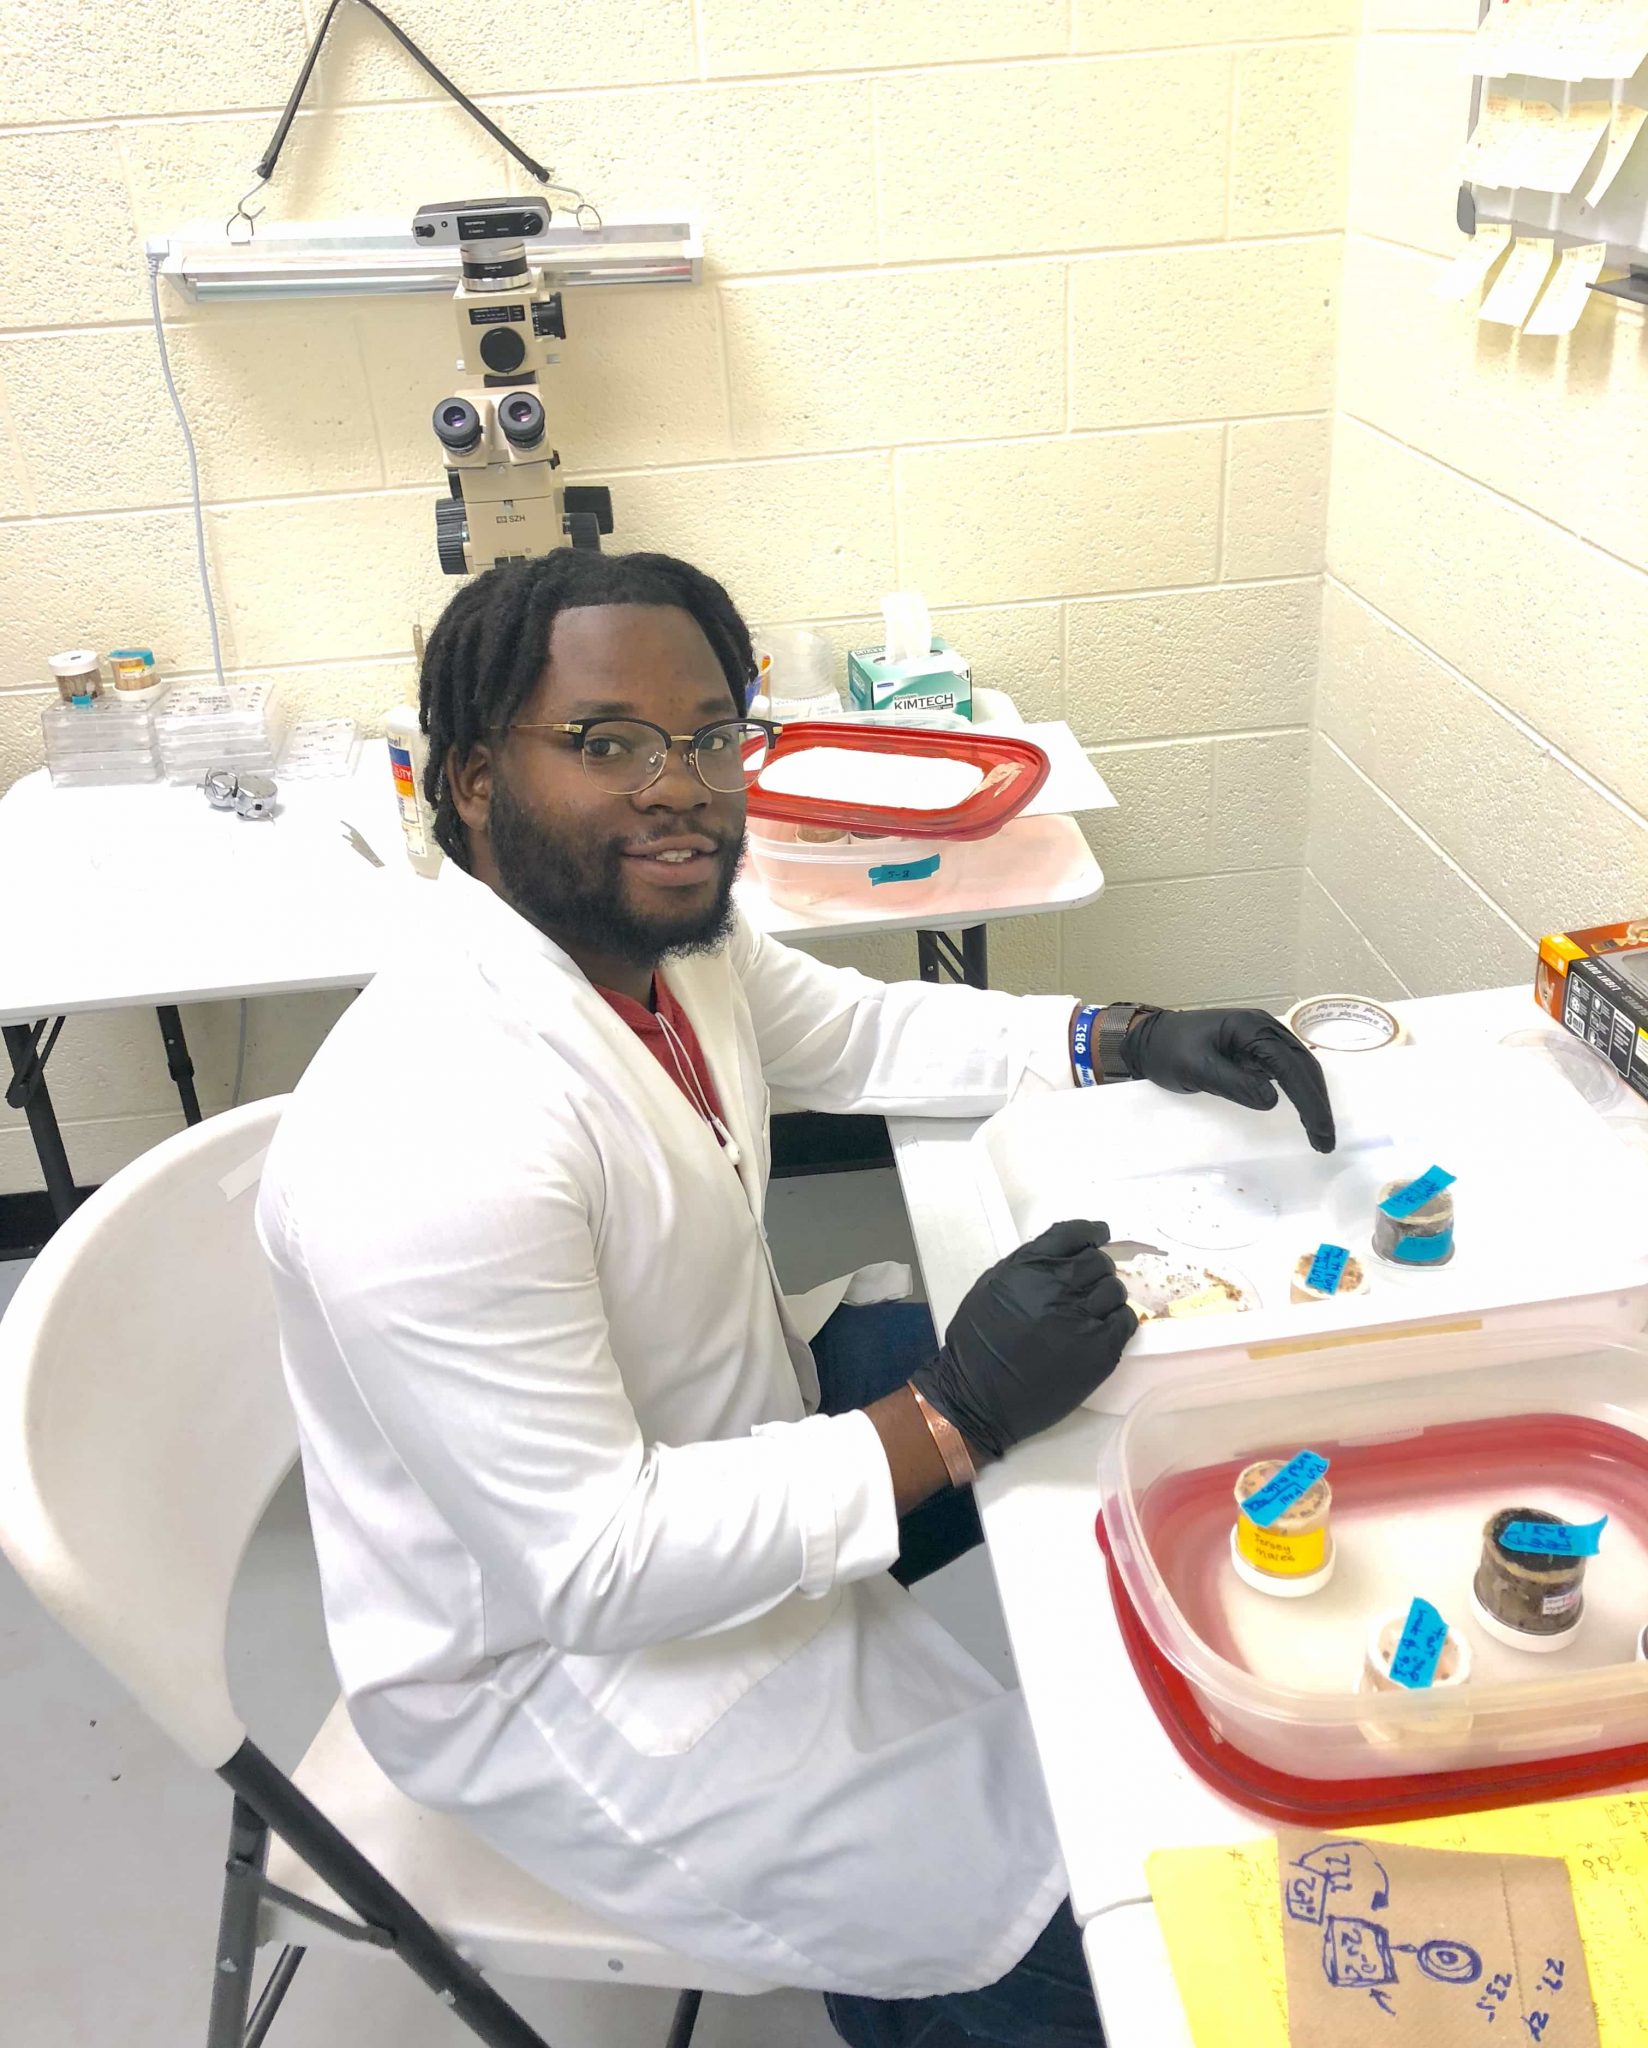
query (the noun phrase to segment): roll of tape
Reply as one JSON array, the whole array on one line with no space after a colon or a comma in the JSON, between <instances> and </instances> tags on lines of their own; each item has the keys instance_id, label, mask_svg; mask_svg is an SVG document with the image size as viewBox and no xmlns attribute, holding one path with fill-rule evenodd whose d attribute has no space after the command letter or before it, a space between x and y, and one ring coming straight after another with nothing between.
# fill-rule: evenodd
<instances>
[{"instance_id":1,"label":"roll of tape","mask_svg":"<svg viewBox=\"0 0 1648 2048\"><path fill-rule=\"evenodd\" d=\"M1405 1043L1408 1036L1405 1025L1393 1012L1374 1000L1347 993L1316 996L1296 1003L1282 1020L1303 1041L1317 1051L1354 1052L1376 1050Z\"/></svg>"}]
</instances>

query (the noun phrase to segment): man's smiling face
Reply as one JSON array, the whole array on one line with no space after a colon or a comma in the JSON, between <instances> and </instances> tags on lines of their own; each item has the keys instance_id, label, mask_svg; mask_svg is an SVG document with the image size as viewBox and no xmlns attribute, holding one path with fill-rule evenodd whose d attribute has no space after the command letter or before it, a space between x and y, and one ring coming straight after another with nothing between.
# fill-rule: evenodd
<instances>
[{"instance_id":1,"label":"man's smiling face","mask_svg":"<svg viewBox=\"0 0 1648 2048\"><path fill-rule=\"evenodd\" d=\"M670 605L613 604L563 610L554 617L545 668L507 733L493 736L460 804L473 839L489 847L499 893L566 949L649 968L668 953L713 947L729 928L731 891L742 849L745 817L744 791L711 791L675 747L657 780L634 794L615 793L591 777L572 735L518 729L538 724L612 718L644 720L678 735L742 714L714 651L690 613Z\"/></svg>"}]
</instances>

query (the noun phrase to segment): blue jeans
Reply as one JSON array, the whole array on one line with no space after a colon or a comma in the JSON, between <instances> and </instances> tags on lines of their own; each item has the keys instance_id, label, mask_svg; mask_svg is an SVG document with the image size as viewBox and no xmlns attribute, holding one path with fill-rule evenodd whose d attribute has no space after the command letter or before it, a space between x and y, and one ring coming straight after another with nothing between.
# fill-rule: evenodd
<instances>
[{"instance_id":1,"label":"blue jeans","mask_svg":"<svg viewBox=\"0 0 1648 2048\"><path fill-rule=\"evenodd\" d=\"M852 2048L966 2048L970 2044L999 2044L999 2048L1105 2048L1076 1925L1066 1900L1022 1960L996 1983L974 1991L919 1998L885 2000L846 1994L824 1995L834 2031ZM813 1341L824 1413L837 1414L866 1405L903 1385L912 1370L931 1356L938 1344L927 1308L914 1302L838 1308ZM979 1544L983 1533L971 1491L944 1490L900 1519L900 1554L891 1575L910 1585Z\"/></svg>"}]
</instances>

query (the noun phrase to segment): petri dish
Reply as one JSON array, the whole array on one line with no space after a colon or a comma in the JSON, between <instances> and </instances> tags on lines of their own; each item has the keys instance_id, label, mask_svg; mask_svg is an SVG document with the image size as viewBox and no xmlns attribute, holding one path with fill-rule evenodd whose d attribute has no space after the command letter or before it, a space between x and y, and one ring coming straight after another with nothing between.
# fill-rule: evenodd
<instances>
[{"instance_id":1,"label":"petri dish","mask_svg":"<svg viewBox=\"0 0 1648 2048\"><path fill-rule=\"evenodd\" d=\"M1262 1306L1260 1296L1250 1280L1221 1261L1217 1269L1186 1255L1141 1253L1116 1261L1116 1268L1141 1323L1253 1311Z\"/></svg>"},{"instance_id":2,"label":"petri dish","mask_svg":"<svg viewBox=\"0 0 1648 2048\"><path fill-rule=\"evenodd\" d=\"M1499 1041L1504 1047L1520 1050L1553 1066L1593 1109L1604 1112L1613 1107L1622 1097L1623 1085L1611 1064L1576 1036L1558 1028L1535 1028L1512 1032Z\"/></svg>"},{"instance_id":3,"label":"petri dish","mask_svg":"<svg viewBox=\"0 0 1648 2048\"><path fill-rule=\"evenodd\" d=\"M1252 1175L1216 1170L1163 1179L1154 1192L1154 1223L1159 1231L1197 1249L1228 1249L1254 1244L1277 1221L1281 1207L1262 1182Z\"/></svg>"}]
</instances>

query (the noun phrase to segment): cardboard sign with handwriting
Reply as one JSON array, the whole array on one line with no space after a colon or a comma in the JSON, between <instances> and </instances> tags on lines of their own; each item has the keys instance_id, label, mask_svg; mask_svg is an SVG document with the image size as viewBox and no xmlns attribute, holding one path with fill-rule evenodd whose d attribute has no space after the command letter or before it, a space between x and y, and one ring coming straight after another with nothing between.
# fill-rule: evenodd
<instances>
[{"instance_id":1,"label":"cardboard sign with handwriting","mask_svg":"<svg viewBox=\"0 0 1648 2048\"><path fill-rule=\"evenodd\" d=\"M1294 2048L1561 2048L1599 2048L1598 2032L1566 1862L1559 1858L1456 1852L1286 1829L1278 1841L1289 2032Z\"/></svg>"}]
</instances>

